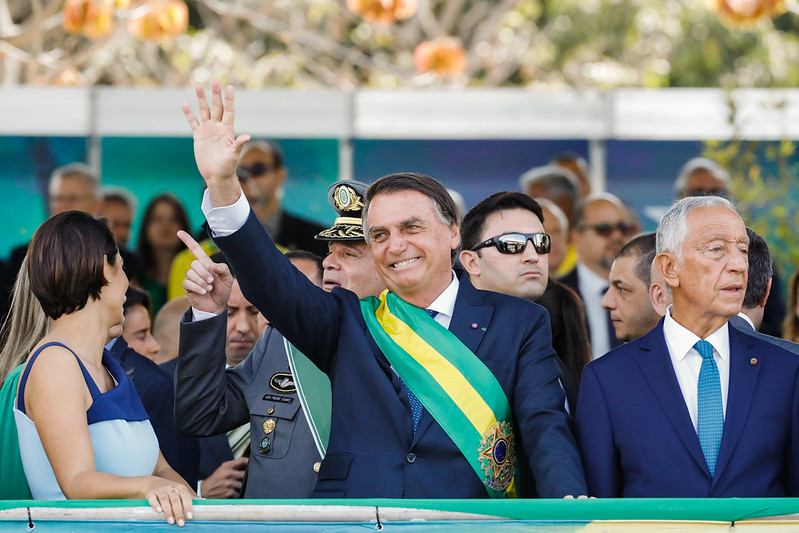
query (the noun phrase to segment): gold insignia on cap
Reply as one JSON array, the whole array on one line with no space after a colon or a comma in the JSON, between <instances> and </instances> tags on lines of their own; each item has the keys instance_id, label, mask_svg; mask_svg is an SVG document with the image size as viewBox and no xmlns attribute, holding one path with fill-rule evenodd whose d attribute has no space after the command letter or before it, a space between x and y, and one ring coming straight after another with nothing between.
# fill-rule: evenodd
<instances>
[{"instance_id":1,"label":"gold insignia on cap","mask_svg":"<svg viewBox=\"0 0 799 533\"><path fill-rule=\"evenodd\" d=\"M276 425L276 424L275 420L270 418L263 422L262 428L263 427L264 434L270 434L274 429Z\"/></svg>"},{"instance_id":2,"label":"gold insignia on cap","mask_svg":"<svg viewBox=\"0 0 799 533\"><path fill-rule=\"evenodd\" d=\"M360 211L364 206L362 199L353 188L347 185L341 185L335 189L333 196L336 206L339 211Z\"/></svg>"}]
</instances>

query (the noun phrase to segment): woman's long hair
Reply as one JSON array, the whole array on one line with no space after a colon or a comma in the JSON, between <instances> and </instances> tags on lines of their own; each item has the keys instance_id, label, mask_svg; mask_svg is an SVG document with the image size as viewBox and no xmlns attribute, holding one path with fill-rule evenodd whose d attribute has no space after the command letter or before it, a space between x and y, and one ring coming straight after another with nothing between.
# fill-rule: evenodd
<instances>
[{"instance_id":1,"label":"woman's long hair","mask_svg":"<svg viewBox=\"0 0 799 533\"><path fill-rule=\"evenodd\" d=\"M163 193L154 197L146 207L139 230L138 238L137 251L141 260L144 274L152 275L155 268L155 257L152 244L149 239L148 234L148 228L154 215L155 207L160 203L165 203L171 206L177 216L180 229L190 233L189 221L185 209L178 199L171 194L167 193ZM174 255L183 250L183 243L178 239L175 246Z\"/></svg>"},{"instance_id":2,"label":"woman's long hair","mask_svg":"<svg viewBox=\"0 0 799 533\"><path fill-rule=\"evenodd\" d=\"M10 310L0 330L0 342L2 346L0 353L0 386L4 382L9 373L20 364L24 362L36 344L50 332L53 321L46 316L40 304L33 294L30 285L26 256L23 261L13 288Z\"/></svg>"}]
</instances>

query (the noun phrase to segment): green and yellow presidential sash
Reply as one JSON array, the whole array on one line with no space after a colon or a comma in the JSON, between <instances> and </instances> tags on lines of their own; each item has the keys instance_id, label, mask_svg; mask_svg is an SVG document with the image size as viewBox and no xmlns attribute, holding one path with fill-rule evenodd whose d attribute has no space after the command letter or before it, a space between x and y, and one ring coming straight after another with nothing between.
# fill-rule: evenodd
<instances>
[{"instance_id":1,"label":"green and yellow presidential sash","mask_svg":"<svg viewBox=\"0 0 799 533\"><path fill-rule=\"evenodd\" d=\"M496 498L515 497L516 455L511 410L506 396L493 374L478 357L453 334L434 320L424 310L407 303L393 293L384 290L379 299L372 297L361 300L361 309L369 331L394 369L458 447L483 483L490 496Z\"/></svg>"}]
</instances>

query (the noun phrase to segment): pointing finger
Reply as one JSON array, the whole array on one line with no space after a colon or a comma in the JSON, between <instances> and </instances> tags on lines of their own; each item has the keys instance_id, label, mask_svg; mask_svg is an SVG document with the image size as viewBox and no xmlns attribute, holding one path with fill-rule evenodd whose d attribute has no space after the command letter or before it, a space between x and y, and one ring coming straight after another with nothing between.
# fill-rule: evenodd
<instances>
[{"instance_id":1,"label":"pointing finger","mask_svg":"<svg viewBox=\"0 0 799 533\"><path fill-rule=\"evenodd\" d=\"M209 257L197 241L193 237L183 230L179 230L177 233L178 238L184 243L194 256L199 261L206 265L210 265L212 262Z\"/></svg>"}]
</instances>

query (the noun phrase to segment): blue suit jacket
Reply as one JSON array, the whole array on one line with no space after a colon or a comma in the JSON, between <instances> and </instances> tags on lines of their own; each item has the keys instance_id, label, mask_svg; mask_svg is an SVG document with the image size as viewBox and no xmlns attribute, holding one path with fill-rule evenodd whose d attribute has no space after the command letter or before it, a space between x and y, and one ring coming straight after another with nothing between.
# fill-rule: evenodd
<instances>
[{"instance_id":1,"label":"blue suit jacket","mask_svg":"<svg viewBox=\"0 0 799 533\"><path fill-rule=\"evenodd\" d=\"M174 399L174 389L172 377L162 370L157 364L130 348L123 338L119 336L109 351L128 374L144 406L159 442L160 449L170 466L193 487L197 486L200 452L197 439L180 434L176 428L173 415Z\"/></svg>"},{"instance_id":2,"label":"blue suit jacket","mask_svg":"<svg viewBox=\"0 0 799 533\"><path fill-rule=\"evenodd\" d=\"M314 497L399 498L487 498L484 486L456 446L430 414L424 412L415 436L407 397L395 373L367 330L356 294L337 288L330 294L313 285L277 249L252 213L245 225L231 236L214 239L231 262L247 299L255 304L277 329L330 376L333 396L332 426L328 450L320 470ZM514 413L517 432L521 437L520 451L527 453L539 496L554 497L586 492L582 467L570 426L570 419L563 409L564 397L554 360L547 314L541 307L513 297L474 289L466 276L461 278L450 330L486 364L504 390Z\"/></svg>"},{"instance_id":3,"label":"blue suit jacket","mask_svg":"<svg viewBox=\"0 0 799 533\"><path fill-rule=\"evenodd\" d=\"M732 316L729 321L730 325L742 332L753 336L767 342L774 344L794 353L799 355L799 344L790 341L782 338L776 337L762 333L754 329L750 323L745 319L739 316Z\"/></svg>"},{"instance_id":4,"label":"blue suit jacket","mask_svg":"<svg viewBox=\"0 0 799 533\"><path fill-rule=\"evenodd\" d=\"M590 494L600 497L778 497L799 495L799 361L795 354L730 327L730 375L724 429L715 475L711 478L672 365L665 339L662 319L658 326L644 336L620 347L586 366L583 375L576 416L578 433Z\"/></svg>"}]
</instances>

